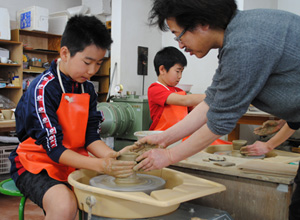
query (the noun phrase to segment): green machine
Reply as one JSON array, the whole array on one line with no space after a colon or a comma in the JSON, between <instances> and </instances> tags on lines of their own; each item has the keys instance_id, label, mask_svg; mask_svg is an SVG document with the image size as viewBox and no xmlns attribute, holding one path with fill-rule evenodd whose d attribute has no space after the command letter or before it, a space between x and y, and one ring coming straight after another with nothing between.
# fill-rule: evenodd
<instances>
[{"instance_id":1,"label":"green machine","mask_svg":"<svg viewBox=\"0 0 300 220\"><path fill-rule=\"evenodd\" d=\"M134 132L139 131L149 130L151 123L150 113L149 109L148 100L146 96L135 95L131 95L119 96L111 98L111 102L102 102L97 104L97 110L103 112L105 119L101 126L101 137L114 137L114 149L119 150L126 146L133 144L138 138L134 136Z\"/></svg>"}]
</instances>

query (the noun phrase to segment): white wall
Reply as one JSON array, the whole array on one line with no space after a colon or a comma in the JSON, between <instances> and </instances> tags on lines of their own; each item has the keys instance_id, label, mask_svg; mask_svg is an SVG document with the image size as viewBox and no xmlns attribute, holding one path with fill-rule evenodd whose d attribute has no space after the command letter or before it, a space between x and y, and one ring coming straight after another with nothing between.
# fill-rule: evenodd
<instances>
[{"instance_id":1,"label":"white wall","mask_svg":"<svg viewBox=\"0 0 300 220\"><path fill-rule=\"evenodd\" d=\"M111 94L115 93L113 89L115 85L121 83L124 87L124 92L129 91L134 91L139 95L143 94L142 88L143 86L143 76L137 75L137 50L138 46L148 47L148 74L145 78L144 93L146 96L149 85L155 81L156 81L157 77L154 70L153 61L155 54L161 47L161 33L155 28L147 26L148 18L148 14L150 10L152 2L151 0L112 0L112 34L113 42L111 50L111 74L112 76L115 64L117 62L117 67L114 78L112 79Z\"/></svg>"},{"instance_id":2,"label":"white wall","mask_svg":"<svg viewBox=\"0 0 300 220\"><path fill-rule=\"evenodd\" d=\"M298 0L278 0L278 9L284 10L300 15L300 1Z\"/></svg>"},{"instance_id":3,"label":"white wall","mask_svg":"<svg viewBox=\"0 0 300 220\"><path fill-rule=\"evenodd\" d=\"M52 13L65 10L68 8L77 6L81 5L81 0L50 0L52 1L46 0L0 0L0 7L8 9L10 17L10 20L15 21L16 21L16 17L17 11L31 6L38 6L42 7L47 8L49 9L49 13Z\"/></svg>"},{"instance_id":4,"label":"white wall","mask_svg":"<svg viewBox=\"0 0 300 220\"><path fill-rule=\"evenodd\" d=\"M278 4L278 0L245 0L244 3L244 5L243 9L246 10L257 8L262 8L277 9Z\"/></svg>"}]
</instances>

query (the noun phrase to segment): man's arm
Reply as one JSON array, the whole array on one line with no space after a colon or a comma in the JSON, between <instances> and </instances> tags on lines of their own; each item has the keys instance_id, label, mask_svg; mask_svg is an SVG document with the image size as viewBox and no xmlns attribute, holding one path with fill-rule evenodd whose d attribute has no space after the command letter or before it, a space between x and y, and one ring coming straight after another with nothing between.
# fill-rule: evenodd
<instances>
[{"instance_id":1,"label":"man's arm","mask_svg":"<svg viewBox=\"0 0 300 220\"><path fill-rule=\"evenodd\" d=\"M221 136L213 133L209 129L206 124L206 114L210 107L204 102L202 102L188 115L182 120L162 133L155 135L147 136L140 140L139 140L137 144L156 144L164 148L173 143L191 134L192 134L188 139L173 147L169 149L154 149L146 152L142 155L137 158L137 161L141 161L135 168L136 170L140 169L148 171L155 169L160 169L169 165L175 163L184 159L202 150L211 144L215 140Z\"/></svg>"},{"instance_id":2,"label":"man's arm","mask_svg":"<svg viewBox=\"0 0 300 220\"><path fill-rule=\"evenodd\" d=\"M276 135L266 142L256 141L254 144L247 146L241 148L241 153L247 155L262 155L267 153L272 150L276 147L278 146L290 137L295 131L289 127L287 123L285 123L285 124Z\"/></svg>"}]
</instances>

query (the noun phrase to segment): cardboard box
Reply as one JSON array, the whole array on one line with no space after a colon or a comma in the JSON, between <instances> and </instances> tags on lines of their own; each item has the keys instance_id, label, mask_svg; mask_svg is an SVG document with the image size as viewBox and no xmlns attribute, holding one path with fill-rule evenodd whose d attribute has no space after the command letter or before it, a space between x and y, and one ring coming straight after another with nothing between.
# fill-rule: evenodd
<instances>
[{"instance_id":1,"label":"cardboard box","mask_svg":"<svg viewBox=\"0 0 300 220\"><path fill-rule=\"evenodd\" d=\"M69 18L69 15L65 12L59 12L61 13L56 13L50 14L48 21L49 23L49 33L53 34L62 35L64 31L66 25Z\"/></svg>"},{"instance_id":2,"label":"cardboard box","mask_svg":"<svg viewBox=\"0 0 300 220\"><path fill-rule=\"evenodd\" d=\"M8 9L4 8L0 8L0 39L9 40L11 40L11 36L10 23L10 19Z\"/></svg>"},{"instance_id":3,"label":"cardboard box","mask_svg":"<svg viewBox=\"0 0 300 220\"><path fill-rule=\"evenodd\" d=\"M43 8L38 6L32 6L25 9L19 10L17 13L17 17L18 25L20 29L31 30L41 31L48 32L48 23L49 11L47 8Z\"/></svg>"},{"instance_id":4,"label":"cardboard box","mask_svg":"<svg viewBox=\"0 0 300 220\"><path fill-rule=\"evenodd\" d=\"M83 5L82 6L78 6L69 8L67 10L53 13L49 15L49 33L60 35L62 35L64 31L66 25L69 18L77 14L86 14L87 10L88 12L88 7Z\"/></svg>"},{"instance_id":5,"label":"cardboard box","mask_svg":"<svg viewBox=\"0 0 300 220\"><path fill-rule=\"evenodd\" d=\"M2 48L0 46L0 57L5 57L9 58L9 53L10 53L8 49Z\"/></svg>"},{"instance_id":6,"label":"cardboard box","mask_svg":"<svg viewBox=\"0 0 300 220\"><path fill-rule=\"evenodd\" d=\"M82 5L89 7L89 13L93 15L110 15L111 13L111 0L82 0Z\"/></svg>"}]
</instances>

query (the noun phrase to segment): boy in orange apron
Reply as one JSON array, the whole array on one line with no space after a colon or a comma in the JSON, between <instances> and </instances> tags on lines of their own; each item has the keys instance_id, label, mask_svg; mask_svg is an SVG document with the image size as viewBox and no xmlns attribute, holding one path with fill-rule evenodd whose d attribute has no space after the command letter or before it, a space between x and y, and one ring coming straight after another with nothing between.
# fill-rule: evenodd
<instances>
[{"instance_id":1,"label":"boy in orange apron","mask_svg":"<svg viewBox=\"0 0 300 220\"><path fill-rule=\"evenodd\" d=\"M183 69L187 65L187 61L184 55L177 48L173 47L165 47L157 53L154 59L154 65L155 69L158 79L155 83L151 84L148 90L148 100L150 111L150 115L153 122L152 123L149 130L165 130L178 122L184 118L193 107L200 103L204 99L205 95L203 94L186 94L186 92L176 86L179 82L182 76Z\"/></svg>"},{"instance_id":2,"label":"boy in orange apron","mask_svg":"<svg viewBox=\"0 0 300 220\"><path fill-rule=\"evenodd\" d=\"M67 182L68 175L78 168L88 169L117 177L124 177L131 174L134 162L117 161L116 157L121 153L112 150L105 143L100 140L100 126L105 117L96 109L97 103L97 96L92 83L88 80L100 69L106 50L110 47L112 40L105 26L95 16L87 16L77 15L69 19L61 40L60 59L52 61L51 67L33 81L19 102L15 113L16 117L17 133L20 143L10 156L11 164L11 175L17 186L23 194L41 207L45 213L45 219L75 219L77 212L77 202L74 194ZM88 151L94 155L89 156Z\"/></svg>"}]
</instances>

